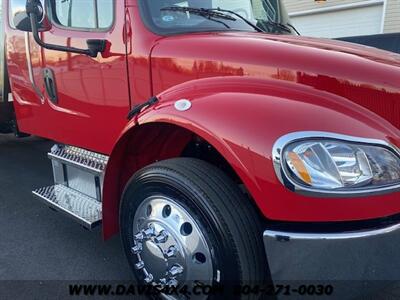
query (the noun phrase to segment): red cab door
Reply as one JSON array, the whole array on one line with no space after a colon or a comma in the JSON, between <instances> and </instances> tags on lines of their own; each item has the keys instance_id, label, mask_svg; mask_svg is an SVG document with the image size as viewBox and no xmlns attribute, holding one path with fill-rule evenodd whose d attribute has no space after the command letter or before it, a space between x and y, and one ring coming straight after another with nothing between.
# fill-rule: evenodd
<instances>
[{"instance_id":1,"label":"red cab door","mask_svg":"<svg viewBox=\"0 0 400 300\"><path fill-rule=\"evenodd\" d=\"M55 51L41 48L41 55L42 61L39 74L43 80L39 81L43 84L44 100L37 114L38 119L34 123L30 122L30 129L26 130L62 143L73 145L108 154L127 121L126 117L130 108L130 100L126 61L126 46L124 40L125 11L124 1L106 0L49 0L46 7L47 15L51 21L53 27L50 31L41 33L42 39L45 43L87 49L87 40L92 39L107 40L107 48L105 52L100 54L95 58L86 55Z\"/></svg>"}]
</instances>

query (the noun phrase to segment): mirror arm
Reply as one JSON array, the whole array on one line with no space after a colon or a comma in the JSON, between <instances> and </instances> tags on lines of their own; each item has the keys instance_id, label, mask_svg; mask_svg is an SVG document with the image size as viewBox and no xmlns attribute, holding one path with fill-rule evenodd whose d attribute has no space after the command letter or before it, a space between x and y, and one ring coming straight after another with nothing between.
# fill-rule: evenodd
<instances>
[{"instance_id":1,"label":"mirror arm","mask_svg":"<svg viewBox=\"0 0 400 300\"><path fill-rule=\"evenodd\" d=\"M27 13L30 19L33 36L35 41L42 47L51 50L81 54L87 55L91 57L97 57L98 53L102 53L106 48L106 40L87 40L88 49L82 49L71 47L59 46L61 45L48 44L42 41L39 35L38 24L37 7L33 4L34 0L28 0L26 8Z\"/></svg>"}]
</instances>

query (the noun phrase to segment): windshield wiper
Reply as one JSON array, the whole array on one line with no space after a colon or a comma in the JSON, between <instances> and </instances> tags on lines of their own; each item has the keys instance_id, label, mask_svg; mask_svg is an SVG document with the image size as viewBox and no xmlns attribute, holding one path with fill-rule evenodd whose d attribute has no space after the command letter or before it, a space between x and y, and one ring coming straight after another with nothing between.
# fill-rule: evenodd
<instances>
[{"instance_id":1,"label":"windshield wiper","mask_svg":"<svg viewBox=\"0 0 400 300\"><path fill-rule=\"evenodd\" d=\"M265 32L264 30L241 15L240 14L233 11L232 10L222 9L218 7L219 8L207 9L210 11L226 12L234 15L241 19L256 30L256 31L261 32ZM268 20L269 21L264 21L266 22L282 29L286 31L292 33L291 29L292 29L299 35L301 35L297 29L292 24L288 23L286 24L275 22Z\"/></svg>"},{"instance_id":2,"label":"windshield wiper","mask_svg":"<svg viewBox=\"0 0 400 300\"><path fill-rule=\"evenodd\" d=\"M234 15L241 19L247 24L255 29L256 31L260 32L264 32L264 30L263 30L255 24L254 24L250 21L238 13L235 12L231 10L223 9L219 8L208 9L206 10L211 11L226 12Z\"/></svg>"},{"instance_id":3,"label":"windshield wiper","mask_svg":"<svg viewBox=\"0 0 400 300\"><path fill-rule=\"evenodd\" d=\"M257 25L253 23L238 13L231 10L219 8L199 8L187 7L174 6L168 7L161 8L161 11L174 11L187 12L199 15L216 22L223 24L226 28L232 28L224 22L212 18L218 18L233 21L237 21L237 18L241 19L247 24L254 29L259 32L266 32ZM285 24L276 22L269 20L265 20L261 22L263 22L290 33L292 33L292 28L299 36L300 34L294 26L290 24ZM236 18L225 13L233 14Z\"/></svg>"},{"instance_id":4,"label":"windshield wiper","mask_svg":"<svg viewBox=\"0 0 400 300\"><path fill-rule=\"evenodd\" d=\"M273 26L276 28L282 29L283 30L289 33L292 33L292 28L299 36L300 34L296 28L293 25L288 23L286 24L281 23L272 21L270 20L264 20L263 22Z\"/></svg>"},{"instance_id":5,"label":"windshield wiper","mask_svg":"<svg viewBox=\"0 0 400 300\"><path fill-rule=\"evenodd\" d=\"M295 26L289 23L288 23L285 25L291 28L300 36L302 35L300 33Z\"/></svg>"},{"instance_id":6,"label":"windshield wiper","mask_svg":"<svg viewBox=\"0 0 400 300\"><path fill-rule=\"evenodd\" d=\"M161 8L161 11L171 11L188 12L192 14L194 14L202 16L210 20L220 23L229 29L231 28L229 25L222 21L216 19L214 18L218 18L232 21L236 21L236 18L233 17L225 14L207 9L202 8L182 7L178 6L174 6L172 7L167 7Z\"/></svg>"}]
</instances>

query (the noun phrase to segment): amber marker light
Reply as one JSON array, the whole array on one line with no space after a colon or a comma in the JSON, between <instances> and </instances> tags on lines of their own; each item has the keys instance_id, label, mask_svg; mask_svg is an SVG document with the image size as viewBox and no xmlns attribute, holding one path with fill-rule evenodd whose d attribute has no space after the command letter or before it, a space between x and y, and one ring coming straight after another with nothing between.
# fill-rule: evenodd
<instances>
[{"instance_id":1,"label":"amber marker light","mask_svg":"<svg viewBox=\"0 0 400 300\"><path fill-rule=\"evenodd\" d=\"M288 155L290 165L293 169L303 181L307 184L312 185L312 179L305 165L299 155L293 152L289 152Z\"/></svg>"}]
</instances>

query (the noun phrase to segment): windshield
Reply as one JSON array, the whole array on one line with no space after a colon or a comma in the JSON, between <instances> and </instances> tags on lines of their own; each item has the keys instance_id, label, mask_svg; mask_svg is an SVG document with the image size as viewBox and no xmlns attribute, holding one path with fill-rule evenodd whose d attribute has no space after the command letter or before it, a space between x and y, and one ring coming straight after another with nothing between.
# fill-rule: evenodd
<instances>
[{"instance_id":1,"label":"windshield","mask_svg":"<svg viewBox=\"0 0 400 300\"><path fill-rule=\"evenodd\" d=\"M293 34L294 30L290 27L288 15L281 0L190 0L186 1L170 0L140 0L139 2L143 19L146 25L155 32L162 35L195 32L220 31L261 31L270 33L285 34Z\"/></svg>"}]
</instances>

